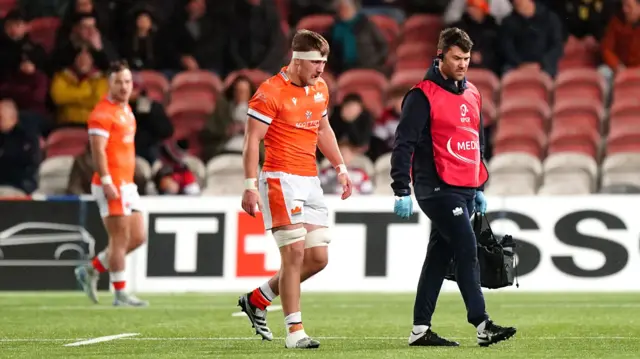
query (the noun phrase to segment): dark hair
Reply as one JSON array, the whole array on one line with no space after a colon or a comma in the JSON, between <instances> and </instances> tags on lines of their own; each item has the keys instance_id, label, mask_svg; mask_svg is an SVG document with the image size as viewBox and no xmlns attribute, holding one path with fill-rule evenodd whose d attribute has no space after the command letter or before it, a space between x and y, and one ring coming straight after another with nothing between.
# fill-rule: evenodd
<instances>
[{"instance_id":1,"label":"dark hair","mask_svg":"<svg viewBox=\"0 0 640 359\"><path fill-rule=\"evenodd\" d=\"M300 51L304 52L309 51L319 51L322 56L326 56L330 53L330 48L328 42L323 36L318 33L305 29L301 29L296 32L292 40L292 51Z\"/></svg>"},{"instance_id":2,"label":"dark hair","mask_svg":"<svg viewBox=\"0 0 640 359\"><path fill-rule=\"evenodd\" d=\"M93 19L97 20L95 13L91 12L92 13L75 13L72 15L72 19L71 24L72 22L73 26L77 25L83 21L85 19Z\"/></svg>"},{"instance_id":3,"label":"dark hair","mask_svg":"<svg viewBox=\"0 0 640 359\"><path fill-rule=\"evenodd\" d=\"M443 54L447 52L450 48L458 46L463 52L470 52L473 46L473 43L468 34L464 31L456 27L452 27L444 30L440 33L439 37L438 46L438 50L442 50Z\"/></svg>"},{"instance_id":4,"label":"dark hair","mask_svg":"<svg viewBox=\"0 0 640 359\"><path fill-rule=\"evenodd\" d=\"M253 96L257 90L255 85L248 76L244 75L238 75L226 89L224 93L225 94L225 98L231 102L233 99L234 94L236 85L240 82L245 81L249 83L250 87L251 96Z\"/></svg>"},{"instance_id":5,"label":"dark hair","mask_svg":"<svg viewBox=\"0 0 640 359\"><path fill-rule=\"evenodd\" d=\"M128 64L126 60L118 60L113 62L112 62L109 67L107 74L110 76L112 74L116 73L129 69L129 68Z\"/></svg>"}]
</instances>

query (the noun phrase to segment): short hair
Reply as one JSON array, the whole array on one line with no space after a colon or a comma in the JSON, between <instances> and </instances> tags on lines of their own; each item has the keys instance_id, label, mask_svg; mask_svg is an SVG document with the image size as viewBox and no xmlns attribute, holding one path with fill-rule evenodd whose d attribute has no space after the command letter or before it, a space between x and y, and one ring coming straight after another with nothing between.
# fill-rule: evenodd
<instances>
[{"instance_id":1,"label":"short hair","mask_svg":"<svg viewBox=\"0 0 640 359\"><path fill-rule=\"evenodd\" d=\"M301 29L294 34L292 41L292 50L295 51L305 52L308 51L319 51L322 56L327 56L331 50L327 41L323 36L318 33L305 29Z\"/></svg>"},{"instance_id":2,"label":"short hair","mask_svg":"<svg viewBox=\"0 0 640 359\"><path fill-rule=\"evenodd\" d=\"M120 72L129 69L129 68L128 64L126 60L118 60L113 62L112 62L109 67L107 74L109 76L112 74Z\"/></svg>"},{"instance_id":3,"label":"short hair","mask_svg":"<svg viewBox=\"0 0 640 359\"><path fill-rule=\"evenodd\" d=\"M463 52L470 52L473 46L473 42L469 36L466 32L456 27L452 27L444 30L440 33L439 38L438 45L438 49L445 53L451 48L456 46L460 48Z\"/></svg>"}]
</instances>

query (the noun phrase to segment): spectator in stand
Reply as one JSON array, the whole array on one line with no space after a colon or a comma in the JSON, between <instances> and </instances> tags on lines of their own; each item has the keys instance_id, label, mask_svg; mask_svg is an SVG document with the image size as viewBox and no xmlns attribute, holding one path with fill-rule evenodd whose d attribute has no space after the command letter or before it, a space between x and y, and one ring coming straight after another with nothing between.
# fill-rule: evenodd
<instances>
[{"instance_id":1,"label":"spectator in stand","mask_svg":"<svg viewBox=\"0 0 640 359\"><path fill-rule=\"evenodd\" d=\"M534 0L513 0L514 10L512 14L505 18L502 24L500 44L505 63L503 69L503 73L519 68L529 68L541 70L547 73L552 77L556 76L559 61L563 54L564 43L562 37L562 26L558 16L543 5L538 3Z\"/></svg>"},{"instance_id":2,"label":"spectator in stand","mask_svg":"<svg viewBox=\"0 0 640 359\"><path fill-rule=\"evenodd\" d=\"M605 77L610 85L616 73L627 68L633 68L640 67L640 26L637 25L640 21L640 0L623 0L622 5L622 12L612 17L606 29L606 31L601 43L602 55L604 64L599 68L600 73Z\"/></svg>"},{"instance_id":3,"label":"spectator in stand","mask_svg":"<svg viewBox=\"0 0 640 359\"><path fill-rule=\"evenodd\" d=\"M280 25L281 20L276 6L272 1L264 0L239 0L235 2L233 19L229 33L229 52L231 65L228 72L246 68L263 70L268 73L277 73L283 65L286 52L285 38Z\"/></svg>"},{"instance_id":4,"label":"spectator in stand","mask_svg":"<svg viewBox=\"0 0 640 359\"><path fill-rule=\"evenodd\" d=\"M20 110L30 110L41 116L47 115L46 102L48 87L48 79L44 72L44 65L46 61L46 54L43 48L29 39L27 32L27 25L23 16L19 11L14 10L8 13L4 20L4 32L0 39L0 86L0 97L12 98Z\"/></svg>"},{"instance_id":5,"label":"spectator in stand","mask_svg":"<svg viewBox=\"0 0 640 359\"><path fill-rule=\"evenodd\" d=\"M294 25L298 23L301 19L307 16L313 15L326 14L334 14L332 3L332 1L322 0L294 0L290 1L289 8L289 17L288 22L290 25Z\"/></svg>"},{"instance_id":6,"label":"spectator in stand","mask_svg":"<svg viewBox=\"0 0 640 359\"><path fill-rule=\"evenodd\" d=\"M487 4L489 15L494 18L499 25L505 17L512 13L513 8L511 0L484 0ZM476 3L465 0L452 0L444 13L444 18L445 23L450 24L457 22L462 18L471 3Z\"/></svg>"},{"instance_id":7,"label":"spectator in stand","mask_svg":"<svg viewBox=\"0 0 640 359\"><path fill-rule=\"evenodd\" d=\"M206 162L217 154L224 153L242 153L242 149L244 138L244 133L247 116L248 102L257 89L247 76L238 76L225 91L224 95L217 99L215 111L206 123L202 132L200 141L203 145L203 157Z\"/></svg>"},{"instance_id":8,"label":"spectator in stand","mask_svg":"<svg viewBox=\"0 0 640 359\"><path fill-rule=\"evenodd\" d=\"M470 68L481 68L490 70L499 75L501 70L501 63L499 54L496 50L499 46L499 28L495 18L491 15L488 0L467 0L467 6L466 11L462 16L460 20L451 26L457 27L469 34L474 44L470 62Z\"/></svg>"},{"instance_id":9,"label":"spectator in stand","mask_svg":"<svg viewBox=\"0 0 640 359\"><path fill-rule=\"evenodd\" d=\"M66 193L72 195L76 195L91 194L91 182L93 174L95 173L94 162L92 158L90 145L87 145L85 152L75 157L69 177ZM139 194L144 195L146 192L147 179L142 171L141 172L137 166L134 173L134 183L137 185Z\"/></svg>"},{"instance_id":10,"label":"spectator in stand","mask_svg":"<svg viewBox=\"0 0 640 359\"><path fill-rule=\"evenodd\" d=\"M135 141L136 155L143 158L152 164L157 160L162 142L170 138L173 134L174 128L164 109L163 105L149 98L141 87L140 75L134 75L133 80L133 89L130 98L129 104L136 119L137 129L135 137Z\"/></svg>"},{"instance_id":11,"label":"spectator in stand","mask_svg":"<svg viewBox=\"0 0 640 359\"><path fill-rule=\"evenodd\" d=\"M54 72L72 65L75 59L78 50L87 49L91 54L97 68L103 71L107 70L110 63L119 57L113 46L101 33L96 26L96 19L94 15L87 13L75 14L72 30L68 37L56 43L54 51L52 55L52 71Z\"/></svg>"},{"instance_id":12,"label":"spectator in stand","mask_svg":"<svg viewBox=\"0 0 640 359\"><path fill-rule=\"evenodd\" d=\"M134 13L132 19L128 24L127 35L121 43L120 52L134 70L153 69L161 69L160 65L161 63L159 59L162 55L158 51L159 47L158 42L163 40L158 35L158 30L153 17L152 11L147 8L142 8Z\"/></svg>"},{"instance_id":13,"label":"spectator in stand","mask_svg":"<svg viewBox=\"0 0 640 359\"><path fill-rule=\"evenodd\" d=\"M563 20L565 39L569 37L594 44L602 38L607 24L614 12L613 1L601 0L568 0L563 2L559 2L561 6L558 10L560 18Z\"/></svg>"},{"instance_id":14,"label":"spectator in stand","mask_svg":"<svg viewBox=\"0 0 640 359\"><path fill-rule=\"evenodd\" d=\"M201 189L197 178L187 165L184 159L185 155L183 150L174 143L168 143L162 146L160 159L162 166L155 175L155 184L159 194L168 195L197 195L201 193Z\"/></svg>"},{"instance_id":15,"label":"spectator in stand","mask_svg":"<svg viewBox=\"0 0 640 359\"><path fill-rule=\"evenodd\" d=\"M357 94L347 94L342 102L330 117L330 124L335 134L337 141L341 146L350 148L354 155L360 155L365 153L368 149L372 134L373 126L374 121L371 114L365 109L361 97Z\"/></svg>"},{"instance_id":16,"label":"spectator in stand","mask_svg":"<svg viewBox=\"0 0 640 359\"><path fill-rule=\"evenodd\" d=\"M330 45L331 51L328 61L328 66L332 73L337 75L350 69L360 68L373 69L384 72L388 52L387 43L381 31L359 9L355 0L336 0L336 17L333 25L325 36Z\"/></svg>"},{"instance_id":17,"label":"spectator in stand","mask_svg":"<svg viewBox=\"0 0 640 359\"><path fill-rule=\"evenodd\" d=\"M367 155L372 161L376 161L378 157L387 153L392 150L395 137L395 132L399 122L402 104L405 94L412 88L405 86L400 86L389 89L387 96L386 107L381 116L376 121L374 125L369 149Z\"/></svg>"},{"instance_id":18,"label":"spectator in stand","mask_svg":"<svg viewBox=\"0 0 640 359\"><path fill-rule=\"evenodd\" d=\"M81 50L76 53L74 64L71 66L55 74L52 80L50 94L53 102L56 108L56 124L60 126L76 125L86 126L90 113L102 97L105 96L108 90L108 82L106 77L103 72L96 68L90 51L86 50Z\"/></svg>"},{"instance_id":19,"label":"spectator in stand","mask_svg":"<svg viewBox=\"0 0 640 359\"><path fill-rule=\"evenodd\" d=\"M110 1L99 1L95 4L93 0L74 0L70 1L64 1L67 3L62 6L62 22L56 34L56 42L59 43L67 39L72 31L78 15L89 14L94 17L96 26L102 34L109 34L109 23L110 25L109 13Z\"/></svg>"},{"instance_id":20,"label":"spectator in stand","mask_svg":"<svg viewBox=\"0 0 640 359\"><path fill-rule=\"evenodd\" d=\"M164 28L162 37L168 46L161 51L168 57L165 66L167 75L171 77L176 70L190 70L205 69L210 70L220 75L224 74L224 62L225 52L221 50L225 45L227 34L224 28L225 22L220 19L214 19L207 14L207 5L205 0L187 0L184 8L175 15L170 25Z\"/></svg>"},{"instance_id":21,"label":"spectator in stand","mask_svg":"<svg viewBox=\"0 0 640 359\"><path fill-rule=\"evenodd\" d=\"M0 101L0 169L0 185L9 186L19 189L28 194L34 192L37 188L37 177L38 169L42 156L42 152L40 148L39 134L21 125L18 119L18 111L15 103L12 100L4 99Z\"/></svg>"},{"instance_id":22,"label":"spectator in stand","mask_svg":"<svg viewBox=\"0 0 640 359\"><path fill-rule=\"evenodd\" d=\"M354 157L359 155L348 145L341 145L340 149L344 162L349 172L349 175L352 181L352 189L353 193L364 194L371 194L375 190L371 179L365 168L363 168L353 161ZM343 187L337 182L337 171L330 165L320 169L319 177L324 194L341 194L343 191Z\"/></svg>"}]
</instances>

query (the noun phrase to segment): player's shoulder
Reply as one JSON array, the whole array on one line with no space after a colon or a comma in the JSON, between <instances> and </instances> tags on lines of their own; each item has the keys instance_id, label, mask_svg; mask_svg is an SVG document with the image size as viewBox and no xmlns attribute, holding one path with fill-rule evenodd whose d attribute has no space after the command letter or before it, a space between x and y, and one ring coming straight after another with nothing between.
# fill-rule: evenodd
<instances>
[{"instance_id":1,"label":"player's shoulder","mask_svg":"<svg viewBox=\"0 0 640 359\"><path fill-rule=\"evenodd\" d=\"M472 90L473 91L478 92L478 90L476 86L470 81L469 80L465 80L465 84L467 87L467 88Z\"/></svg>"},{"instance_id":2,"label":"player's shoulder","mask_svg":"<svg viewBox=\"0 0 640 359\"><path fill-rule=\"evenodd\" d=\"M286 84L280 75L275 75L266 80L257 88L255 93L253 97L255 100L270 101L278 102L284 89Z\"/></svg>"},{"instance_id":3,"label":"player's shoulder","mask_svg":"<svg viewBox=\"0 0 640 359\"><path fill-rule=\"evenodd\" d=\"M319 77L314 86L315 87L317 91L321 91L328 94L329 92L329 87L326 81L321 77Z\"/></svg>"},{"instance_id":4,"label":"player's shoulder","mask_svg":"<svg viewBox=\"0 0 640 359\"><path fill-rule=\"evenodd\" d=\"M97 120L112 119L114 116L114 106L110 102L105 99L102 99L96 104L91 112L90 117L92 119Z\"/></svg>"}]
</instances>

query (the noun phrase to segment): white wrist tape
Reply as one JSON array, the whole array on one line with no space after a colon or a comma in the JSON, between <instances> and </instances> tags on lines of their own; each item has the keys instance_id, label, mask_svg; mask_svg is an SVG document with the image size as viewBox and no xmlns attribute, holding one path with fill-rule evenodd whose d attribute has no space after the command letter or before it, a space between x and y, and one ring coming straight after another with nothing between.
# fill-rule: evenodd
<instances>
[{"instance_id":1,"label":"white wrist tape","mask_svg":"<svg viewBox=\"0 0 640 359\"><path fill-rule=\"evenodd\" d=\"M297 59L315 61L327 61L327 56L323 56L320 52L321 51L314 50L316 51L293 51L292 56L293 59Z\"/></svg>"},{"instance_id":2,"label":"white wrist tape","mask_svg":"<svg viewBox=\"0 0 640 359\"><path fill-rule=\"evenodd\" d=\"M257 190L257 179L255 178L249 178L244 180L244 188L247 190Z\"/></svg>"},{"instance_id":3,"label":"white wrist tape","mask_svg":"<svg viewBox=\"0 0 640 359\"><path fill-rule=\"evenodd\" d=\"M346 166L347 165L341 164L337 166L336 169L339 175L340 174L345 173L345 174L348 173Z\"/></svg>"},{"instance_id":4,"label":"white wrist tape","mask_svg":"<svg viewBox=\"0 0 640 359\"><path fill-rule=\"evenodd\" d=\"M105 185L113 184L112 177L110 175L106 175L102 177L101 178L101 182L104 186Z\"/></svg>"}]
</instances>

